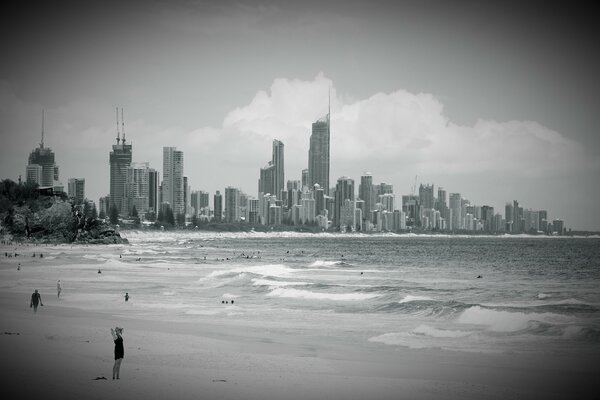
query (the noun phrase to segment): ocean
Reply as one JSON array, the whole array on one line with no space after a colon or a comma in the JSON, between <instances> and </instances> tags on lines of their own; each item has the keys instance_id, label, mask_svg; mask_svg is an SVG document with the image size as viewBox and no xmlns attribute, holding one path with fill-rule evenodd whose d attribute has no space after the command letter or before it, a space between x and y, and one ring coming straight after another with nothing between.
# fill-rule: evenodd
<instances>
[{"instance_id":1,"label":"ocean","mask_svg":"<svg viewBox=\"0 0 600 400\"><path fill-rule=\"evenodd\" d=\"M600 238L454 236L262 233L168 232L124 231L130 245L98 246L54 246L43 262L56 265L56 278L62 280L65 299L79 307L107 311L126 318L155 318L166 320L251 326L299 337L305 336L315 343L342 342L346 345L383 348L440 349L464 352L510 352L557 353L598 349L600 342ZM48 293L56 283L39 282L32 279L19 285L38 285ZM124 302L125 292L131 300Z\"/></svg>"}]
</instances>

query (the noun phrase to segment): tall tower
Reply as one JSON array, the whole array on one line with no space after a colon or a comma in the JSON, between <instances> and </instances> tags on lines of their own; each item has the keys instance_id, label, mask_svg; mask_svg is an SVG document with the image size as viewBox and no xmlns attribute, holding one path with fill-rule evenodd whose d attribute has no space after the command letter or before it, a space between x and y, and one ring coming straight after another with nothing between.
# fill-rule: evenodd
<instances>
[{"instance_id":1,"label":"tall tower","mask_svg":"<svg viewBox=\"0 0 600 400\"><path fill-rule=\"evenodd\" d=\"M342 209L344 205L346 200L355 201L354 190L354 180L350 178L343 176L338 179L335 191L334 202L334 225L339 225L341 221Z\"/></svg>"},{"instance_id":2,"label":"tall tower","mask_svg":"<svg viewBox=\"0 0 600 400\"><path fill-rule=\"evenodd\" d=\"M124 129L124 122L122 122L123 135L123 139L120 139L118 107L116 111L117 129L117 144L112 146L112 150L109 155L110 173L110 180L109 209L115 206L119 214L128 212L127 208L125 192L125 187L127 179L127 168L131 165L132 157L132 144L126 144Z\"/></svg>"},{"instance_id":3,"label":"tall tower","mask_svg":"<svg viewBox=\"0 0 600 400\"><path fill-rule=\"evenodd\" d=\"M178 150L174 147L163 147L163 168L162 199L163 203L169 203L174 215L183 214L185 211L183 169L184 171L184 159L183 152Z\"/></svg>"},{"instance_id":4,"label":"tall tower","mask_svg":"<svg viewBox=\"0 0 600 400\"><path fill-rule=\"evenodd\" d=\"M370 220L371 211L374 209L375 202L374 201L375 197L374 195L373 178L370 172L365 172L361 177L361 181L359 191L359 198L364 201L364 209L363 219Z\"/></svg>"},{"instance_id":5,"label":"tall tower","mask_svg":"<svg viewBox=\"0 0 600 400\"><path fill-rule=\"evenodd\" d=\"M55 174L57 167L55 163L55 153L49 148L44 146L44 110L42 110L42 118L41 141L39 147L34 149L29 156L26 172L27 181L31 183L36 183L41 187L53 187L55 180L58 181L58 174Z\"/></svg>"},{"instance_id":6,"label":"tall tower","mask_svg":"<svg viewBox=\"0 0 600 400\"><path fill-rule=\"evenodd\" d=\"M281 193L284 189L284 146L283 142L275 139L273 142L272 159L272 163L274 167L273 182L273 187L274 193L271 194L276 195L278 199L281 199L282 194Z\"/></svg>"},{"instance_id":7,"label":"tall tower","mask_svg":"<svg viewBox=\"0 0 600 400\"><path fill-rule=\"evenodd\" d=\"M308 167L308 187L312 188L315 184L319 184L324 189L325 194L329 195L330 150L330 103L329 105L329 111L327 115L312 124L312 132L310 140Z\"/></svg>"}]
</instances>

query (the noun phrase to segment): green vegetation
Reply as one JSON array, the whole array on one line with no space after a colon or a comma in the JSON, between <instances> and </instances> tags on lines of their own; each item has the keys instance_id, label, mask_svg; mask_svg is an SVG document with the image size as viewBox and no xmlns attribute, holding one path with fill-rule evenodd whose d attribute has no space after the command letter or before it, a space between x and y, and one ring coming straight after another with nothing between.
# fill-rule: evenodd
<instances>
[{"instance_id":1,"label":"green vegetation","mask_svg":"<svg viewBox=\"0 0 600 400\"><path fill-rule=\"evenodd\" d=\"M0 182L0 234L12 236L14 240L23 240L53 243L70 243L74 242L97 243L121 243L125 242L114 228L98 219L96 208L87 201L82 205L77 205L62 192L56 194L39 189L37 185L26 183L16 183L11 180L7 179Z\"/></svg>"}]
</instances>

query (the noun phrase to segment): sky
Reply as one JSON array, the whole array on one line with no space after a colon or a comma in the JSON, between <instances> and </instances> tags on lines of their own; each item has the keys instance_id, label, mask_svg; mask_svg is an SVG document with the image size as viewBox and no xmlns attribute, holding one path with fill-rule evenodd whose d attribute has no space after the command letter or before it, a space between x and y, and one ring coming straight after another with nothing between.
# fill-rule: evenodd
<instances>
[{"instance_id":1,"label":"sky","mask_svg":"<svg viewBox=\"0 0 600 400\"><path fill-rule=\"evenodd\" d=\"M307 167L311 123L327 114L331 95L331 183L343 175L354 179L357 191L362 173L371 172L374 182L393 184L397 203L422 182L461 195L475 205L490 205L504 215L504 204L517 199L524 208L548 210L549 219L560 218L573 230L600 230L600 178L599 100L600 45L591 9L554 2L408 1L159 1L48 1L35 7L25 1L11 9L8 21L0 27L0 179L24 177L29 154L40 143L42 108L45 113L45 145L54 149L62 183L73 177L86 179L86 197L96 201L109 192L109 153L116 142L116 107L123 108L126 138L133 144L133 162L147 162L162 173L162 146L174 146L185 153L184 172L192 189L213 192L232 185L253 196L257 195L259 171L271 158L273 138L285 142L285 180L301 180L301 170Z\"/></svg>"}]
</instances>

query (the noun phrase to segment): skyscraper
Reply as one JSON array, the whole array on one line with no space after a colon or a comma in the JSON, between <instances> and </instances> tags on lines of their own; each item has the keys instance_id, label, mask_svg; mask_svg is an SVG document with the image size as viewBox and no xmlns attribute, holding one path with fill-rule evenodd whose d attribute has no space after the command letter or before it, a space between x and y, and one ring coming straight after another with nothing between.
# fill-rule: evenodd
<instances>
[{"instance_id":1,"label":"skyscraper","mask_svg":"<svg viewBox=\"0 0 600 400\"><path fill-rule=\"evenodd\" d=\"M158 209L160 201L159 198L159 189L160 185L159 172L151 168L148 173L148 194L149 198L148 207L148 211L158 214Z\"/></svg>"},{"instance_id":2,"label":"skyscraper","mask_svg":"<svg viewBox=\"0 0 600 400\"><path fill-rule=\"evenodd\" d=\"M463 217L462 208L462 199L460 193L450 193L449 198L449 207L451 211L452 219L451 223L452 225L452 230L459 230L463 229L463 225L462 221Z\"/></svg>"},{"instance_id":3,"label":"skyscraper","mask_svg":"<svg viewBox=\"0 0 600 400\"><path fill-rule=\"evenodd\" d=\"M120 136L118 116L118 108L117 110L117 144L112 146L112 151L109 156L110 172L110 202L109 209L114 206L120 214L125 212L128 210L122 210L122 206L125 196L125 188L127 173L127 168L130 166L132 158L132 144L126 144L124 125L122 121L122 129L123 137L121 140Z\"/></svg>"},{"instance_id":4,"label":"skyscraper","mask_svg":"<svg viewBox=\"0 0 600 400\"><path fill-rule=\"evenodd\" d=\"M364 201L364 208L363 219L370 220L370 214L374 207L374 195L373 178L370 172L365 172L361 177L361 181L359 189L359 198Z\"/></svg>"},{"instance_id":5,"label":"skyscraper","mask_svg":"<svg viewBox=\"0 0 600 400\"><path fill-rule=\"evenodd\" d=\"M302 187L299 189L304 190L305 187L306 188L308 189L308 169L303 169L301 172L301 183Z\"/></svg>"},{"instance_id":6,"label":"skyscraper","mask_svg":"<svg viewBox=\"0 0 600 400\"><path fill-rule=\"evenodd\" d=\"M342 209L346 203L345 202L346 200L350 200L354 203L354 180L350 178L343 176L338 179L335 191L334 199L335 203L334 214L334 225L340 225L341 221L342 213Z\"/></svg>"},{"instance_id":7,"label":"skyscraper","mask_svg":"<svg viewBox=\"0 0 600 400\"><path fill-rule=\"evenodd\" d=\"M428 184L426 185L420 184L419 189L419 196L420 204L426 209L434 209L434 186Z\"/></svg>"},{"instance_id":8,"label":"skyscraper","mask_svg":"<svg viewBox=\"0 0 600 400\"><path fill-rule=\"evenodd\" d=\"M162 193L162 202L169 204L175 216L185 213L184 184L183 174L184 166L184 156L182 151L176 150L176 147L163 147L163 170Z\"/></svg>"},{"instance_id":9,"label":"skyscraper","mask_svg":"<svg viewBox=\"0 0 600 400\"><path fill-rule=\"evenodd\" d=\"M214 196L213 203L214 213L214 217L213 215L214 220L218 222L222 221L223 201L221 193L217 190Z\"/></svg>"},{"instance_id":10,"label":"skyscraper","mask_svg":"<svg viewBox=\"0 0 600 400\"><path fill-rule=\"evenodd\" d=\"M82 204L84 200L85 196L85 178L70 178L68 181L68 196L74 200L75 204Z\"/></svg>"},{"instance_id":11,"label":"skyscraper","mask_svg":"<svg viewBox=\"0 0 600 400\"><path fill-rule=\"evenodd\" d=\"M240 219L240 212L239 208L240 198L240 193L239 189L231 187L227 187L225 190L225 222L238 222Z\"/></svg>"},{"instance_id":12,"label":"skyscraper","mask_svg":"<svg viewBox=\"0 0 600 400\"><path fill-rule=\"evenodd\" d=\"M39 147L34 149L29 155L28 164L26 171L27 182L36 183L41 187L50 187L54 186L54 182L58 180L58 169L55 163L55 153L49 148L44 146L44 112L42 112L42 120L41 141Z\"/></svg>"},{"instance_id":13,"label":"skyscraper","mask_svg":"<svg viewBox=\"0 0 600 400\"><path fill-rule=\"evenodd\" d=\"M149 180L150 176L150 170L149 165L146 161L145 163L133 163L127 168L127 172L125 188L125 200L122 206L122 213L126 212L131 215L134 207L139 215L148 212L150 200L150 192L149 190L150 184Z\"/></svg>"},{"instance_id":14,"label":"skyscraper","mask_svg":"<svg viewBox=\"0 0 600 400\"><path fill-rule=\"evenodd\" d=\"M308 187L311 188L317 183L325 190L325 194L329 195L330 150L330 110L327 115L312 124L312 132L310 140L308 167Z\"/></svg>"},{"instance_id":15,"label":"skyscraper","mask_svg":"<svg viewBox=\"0 0 600 400\"><path fill-rule=\"evenodd\" d=\"M275 195L274 190L275 192L274 183L275 167L272 162L269 162L268 165L260 169L260 174L258 192L259 193Z\"/></svg>"},{"instance_id":16,"label":"skyscraper","mask_svg":"<svg viewBox=\"0 0 600 400\"><path fill-rule=\"evenodd\" d=\"M283 142L275 139L273 142L272 159L272 163L274 168L273 175L273 194L277 196L280 200L282 195L281 193L284 189L284 146Z\"/></svg>"}]
</instances>

